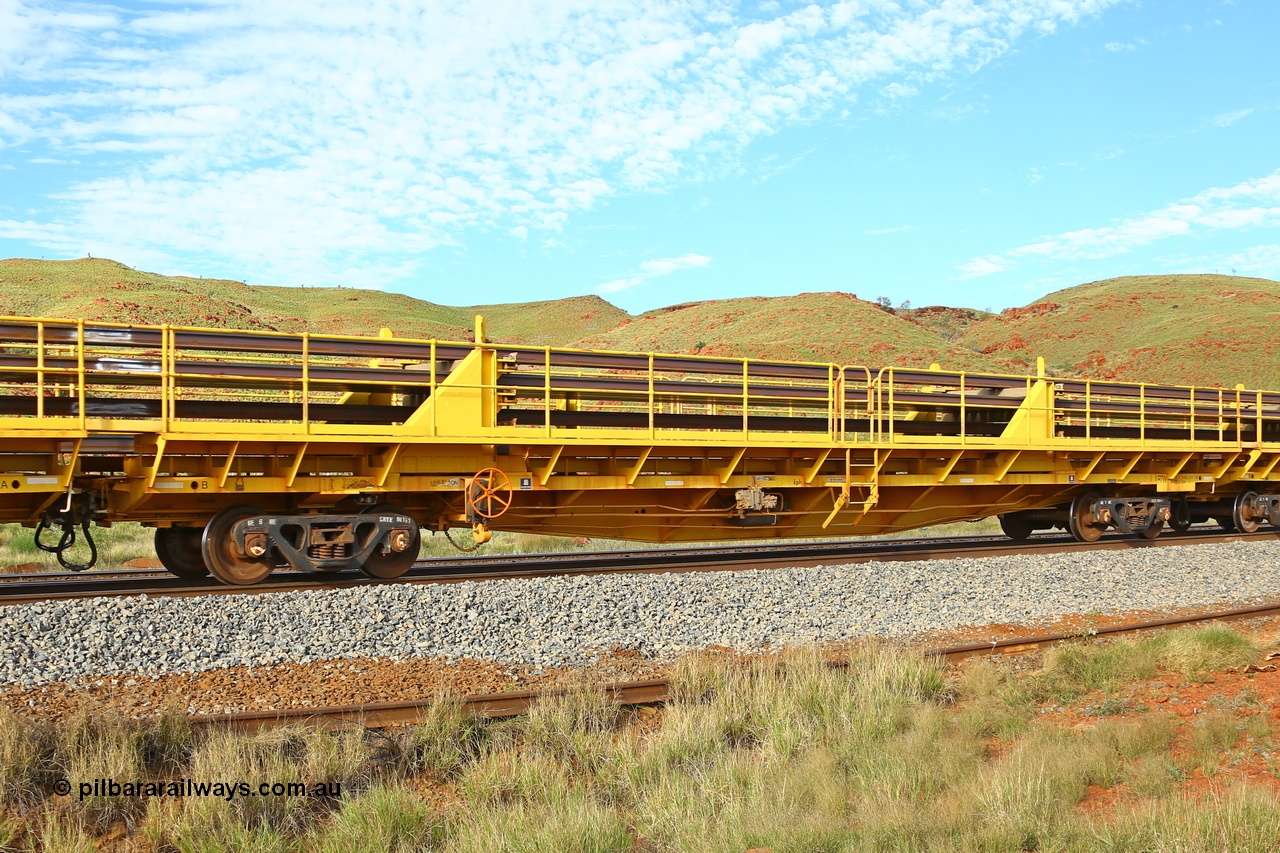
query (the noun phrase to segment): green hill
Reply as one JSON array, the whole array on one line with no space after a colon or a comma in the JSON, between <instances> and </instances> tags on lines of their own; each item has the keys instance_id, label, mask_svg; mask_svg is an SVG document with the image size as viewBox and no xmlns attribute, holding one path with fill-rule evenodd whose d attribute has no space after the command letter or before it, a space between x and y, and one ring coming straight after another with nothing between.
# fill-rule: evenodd
<instances>
[{"instance_id":1,"label":"green hill","mask_svg":"<svg viewBox=\"0 0 1280 853\"><path fill-rule=\"evenodd\" d=\"M1280 388L1280 283L1271 280L1220 275L1170 275L1125 277L1090 283L1055 292L1025 307L1010 309L968 326L956 340L1010 367L1042 354L1053 373L1104 379L1182 384Z\"/></svg>"},{"instance_id":2,"label":"green hill","mask_svg":"<svg viewBox=\"0 0 1280 853\"><path fill-rule=\"evenodd\" d=\"M470 340L475 313L485 314L489 339L524 344L832 362L839 364L926 366L936 361L946 369L1022 373L1033 369L1036 356L1044 356L1052 374L1162 383L1280 388L1280 283L1264 279L1214 275L1137 276L1105 280L1057 291L1031 304L997 314L943 306L891 309L836 292L707 301L671 306L634 317L597 296L473 307L445 306L394 293L346 288L250 286L237 281L167 276L138 271L106 259L46 261L0 259L0 313L145 323L375 335L384 325L400 336Z\"/></svg>"},{"instance_id":3,"label":"green hill","mask_svg":"<svg viewBox=\"0 0 1280 853\"><path fill-rule=\"evenodd\" d=\"M998 366L995 359L948 342L932 329L908 321L847 293L804 293L788 297L751 297L684 304L648 312L610 331L585 337L576 343L577 347L645 351L654 350L731 357L751 357L867 365L873 369L888 365L926 366L935 361L950 370L989 370Z\"/></svg>"},{"instance_id":4,"label":"green hill","mask_svg":"<svg viewBox=\"0 0 1280 853\"><path fill-rule=\"evenodd\" d=\"M484 313L490 338L516 343L565 346L582 335L615 327L629 314L596 296L527 303L466 307L443 306L399 294L357 289L254 286L234 281L159 275L136 270L108 259L49 261L0 259L0 314L94 319L113 322L205 326L297 332L306 330L339 334L375 334L384 326L401 336L461 340L471 339L475 313Z\"/></svg>"}]
</instances>

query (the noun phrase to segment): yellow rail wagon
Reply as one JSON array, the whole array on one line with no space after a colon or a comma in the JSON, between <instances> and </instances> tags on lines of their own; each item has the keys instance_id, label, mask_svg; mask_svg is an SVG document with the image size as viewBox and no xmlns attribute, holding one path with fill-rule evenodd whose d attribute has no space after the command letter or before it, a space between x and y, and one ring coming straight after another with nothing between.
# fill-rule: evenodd
<instances>
[{"instance_id":1,"label":"yellow rail wagon","mask_svg":"<svg viewBox=\"0 0 1280 853\"><path fill-rule=\"evenodd\" d=\"M1056 526L1087 542L1110 527L1150 538L1210 518L1226 529L1248 531L1280 519L1280 392L1148 385L1046 377L1001 375L647 353L599 352L488 343L478 317L476 342L253 332L12 317L0 319L0 520L37 527L37 540L60 556L93 525L131 520L155 527L158 558L176 575L243 584L261 581L279 564L319 573L357 567L373 577L396 577L417 559L421 531L470 527L480 540L499 530L665 542L881 533L997 514L1013 539Z\"/></svg>"}]
</instances>

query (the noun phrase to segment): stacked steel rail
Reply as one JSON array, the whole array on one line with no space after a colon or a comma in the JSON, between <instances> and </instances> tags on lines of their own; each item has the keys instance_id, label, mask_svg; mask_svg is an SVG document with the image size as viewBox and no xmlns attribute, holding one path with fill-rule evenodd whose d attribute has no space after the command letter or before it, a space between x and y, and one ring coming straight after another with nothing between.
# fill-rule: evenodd
<instances>
[{"instance_id":1,"label":"stacked steel rail","mask_svg":"<svg viewBox=\"0 0 1280 853\"><path fill-rule=\"evenodd\" d=\"M488 343L478 319L476 343L204 329L7 317L0 320L0 519L38 526L42 544L68 560L91 525L133 520L157 527L157 555L174 574L240 583L260 582L280 563L318 572L359 566L374 577L395 577L413 565L421 529L471 528L481 541L494 529L666 542L879 533L999 514L1010 537L1024 538L1037 529L1060 527L1089 542L1109 527L1149 537L1205 519L1242 532L1280 523L1280 392L1100 382L1035 375L1021 376L664 354L600 352Z\"/></svg>"}]
</instances>

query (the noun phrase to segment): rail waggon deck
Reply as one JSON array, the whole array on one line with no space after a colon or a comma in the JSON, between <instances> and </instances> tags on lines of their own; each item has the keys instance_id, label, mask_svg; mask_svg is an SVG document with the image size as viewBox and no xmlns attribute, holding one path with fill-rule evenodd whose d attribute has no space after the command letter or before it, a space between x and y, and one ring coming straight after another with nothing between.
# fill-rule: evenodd
<instances>
[{"instance_id":1,"label":"rail waggon deck","mask_svg":"<svg viewBox=\"0 0 1280 853\"><path fill-rule=\"evenodd\" d=\"M370 548L388 559L387 538L405 528L499 530L660 541L879 533L1000 514L1011 536L1044 526L1064 526L1082 539L1110 525L1149 536L1205 518L1242 529L1276 521L1275 481L1280 479L1280 391L1167 386L1028 376L642 353L597 352L491 343L462 342L257 332L5 317L0 327L0 520L58 528L130 520L159 527L168 551L187 553L209 535L208 522L237 510L226 531L234 561L257 519L290 519L295 566L324 569L350 563ZM351 528L350 518L380 512L403 520ZM270 528L265 559L279 561L288 549Z\"/></svg>"}]
</instances>

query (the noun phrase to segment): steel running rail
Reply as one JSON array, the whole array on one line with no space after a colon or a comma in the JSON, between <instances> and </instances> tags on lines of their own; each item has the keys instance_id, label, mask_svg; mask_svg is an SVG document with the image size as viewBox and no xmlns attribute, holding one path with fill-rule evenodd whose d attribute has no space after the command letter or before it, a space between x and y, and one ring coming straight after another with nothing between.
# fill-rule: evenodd
<instances>
[{"instance_id":1,"label":"steel running rail","mask_svg":"<svg viewBox=\"0 0 1280 853\"><path fill-rule=\"evenodd\" d=\"M1222 534L1204 530L1150 540L1114 534L1093 543L1079 543L1064 535L1039 535L1026 542L1012 542L1002 536L926 538L914 540L826 545L788 543L784 545L658 549L628 552L597 552L475 557L464 560L443 558L421 561L408 574L392 580L375 580L353 572L321 578L301 572L282 573L267 582L251 586L233 586L168 577L148 570L137 570L137 578L114 571L101 580L90 575L60 575L58 580L9 581L0 583L0 606L79 598L134 595L181 596L252 594L292 591L345 589L360 586L403 583L435 583L551 577L569 575L751 570L820 566L838 560L846 563L889 562L1071 552L1086 550L1115 550L1246 541L1280 541L1280 531L1269 530L1250 534Z\"/></svg>"},{"instance_id":2,"label":"steel running rail","mask_svg":"<svg viewBox=\"0 0 1280 853\"><path fill-rule=\"evenodd\" d=\"M356 705L258 711L192 717L193 726L250 732L290 725L304 725L325 729L359 727L374 729L413 724L422 720L425 712L437 699ZM925 649L924 655L942 658L951 663L977 656L1024 653L1084 637L1080 632L1057 632ZM1087 636L1113 636L1211 622L1229 622L1280 616L1280 603L1201 613L1097 628L1089 631ZM567 694L566 688L470 695L457 700L462 710L487 719L506 718L525 714L536 702ZM670 682L665 678L603 685L600 689L612 702L622 706L663 704L671 699ZM843 666L842 662L832 662L831 666Z\"/></svg>"}]
</instances>

